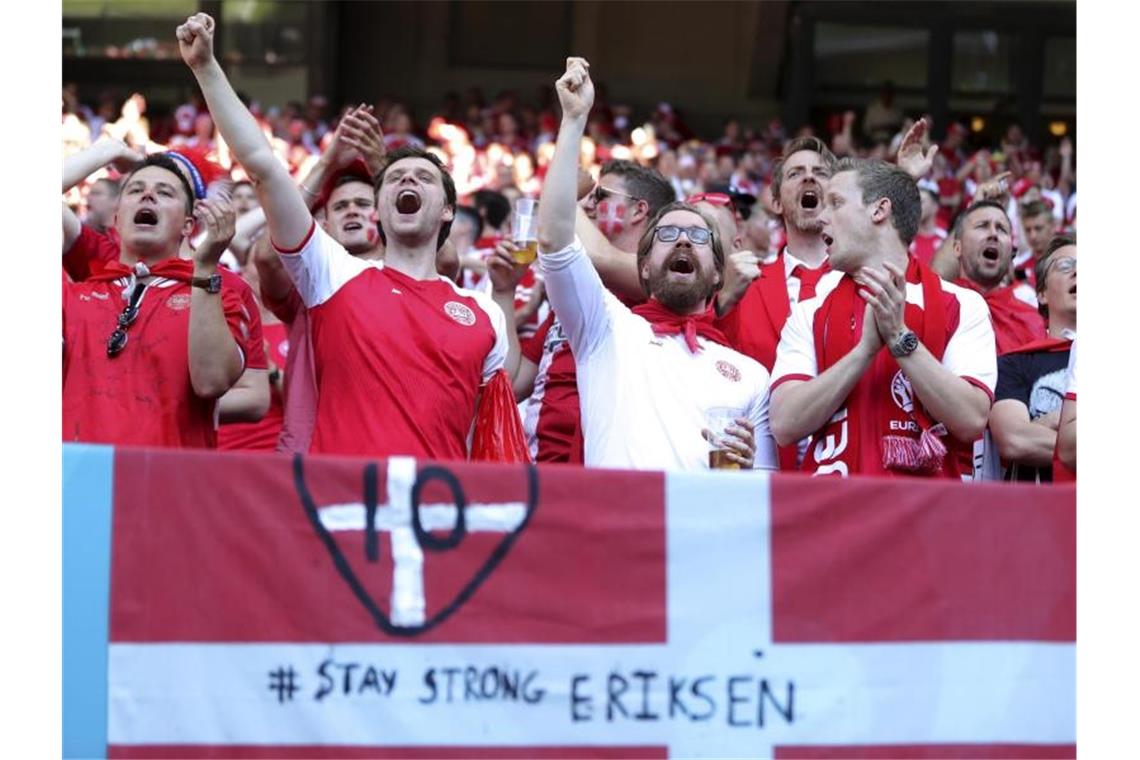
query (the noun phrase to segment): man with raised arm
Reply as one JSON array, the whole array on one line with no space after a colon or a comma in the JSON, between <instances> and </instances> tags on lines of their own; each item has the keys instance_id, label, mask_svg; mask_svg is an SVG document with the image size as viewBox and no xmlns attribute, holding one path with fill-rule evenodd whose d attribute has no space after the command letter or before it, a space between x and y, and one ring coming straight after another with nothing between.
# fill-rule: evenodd
<instances>
[{"instance_id":1,"label":"man with raised arm","mask_svg":"<svg viewBox=\"0 0 1140 760\"><path fill-rule=\"evenodd\" d=\"M278 162L254 119L236 95L213 54L214 20L205 14L195 14L176 30L181 54L196 77L218 129L255 184L267 221L270 237L310 314L318 389L316 421L310 448L311 452L381 456L404 454L440 459L464 459L481 384L505 364L509 339L502 310L484 295L462 290L436 273L436 252L446 239L455 208L455 186L437 158L421 150L406 147L390 155L377 180L379 225L386 249L384 262L354 258L316 223L284 166Z\"/></svg>"},{"instance_id":2,"label":"man with raised arm","mask_svg":"<svg viewBox=\"0 0 1140 760\"><path fill-rule=\"evenodd\" d=\"M821 279L815 298L797 303L783 330L773 371L772 430L781 445L812 435L801 469L814 474L899 474L959 477L958 457L979 437L986 423L996 380L994 337L985 303L977 293L940 280L934 272L906 252L918 226L922 206L914 179L903 169L878 161L843 159L827 185L821 219L831 271Z\"/></svg>"},{"instance_id":3,"label":"man with raised arm","mask_svg":"<svg viewBox=\"0 0 1140 760\"><path fill-rule=\"evenodd\" d=\"M640 239L636 258L640 283L650 301L631 310L606 289L575 232L577 159L594 93L585 59L569 58L565 74L555 83L564 116L539 205L539 258L546 278L548 297L563 326L577 362L586 465L619 468L707 470L710 447L702 435L709 412L716 408L728 409L736 422L727 429L726 455L736 466L774 468L775 450L767 425L767 372L758 363L732 350L712 324L711 300L723 279L724 253L713 224L692 206L677 202L660 209Z\"/></svg>"}]
</instances>

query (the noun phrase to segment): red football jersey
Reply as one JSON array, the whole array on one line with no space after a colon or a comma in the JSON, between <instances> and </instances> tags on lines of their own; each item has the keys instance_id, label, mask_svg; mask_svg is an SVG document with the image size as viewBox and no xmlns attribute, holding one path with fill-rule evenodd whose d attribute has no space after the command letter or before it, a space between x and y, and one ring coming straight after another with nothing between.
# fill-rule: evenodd
<instances>
[{"instance_id":1,"label":"red football jersey","mask_svg":"<svg viewBox=\"0 0 1140 760\"><path fill-rule=\"evenodd\" d=\"M282 394L271 384L270 391L270 405L264 417L256 422L222 424L218 430L218 442L217 446L219 450L242 450L275 451L284 421L284 407ZM271 324L263 324L263 332L269 348L269 355L278 369L283 371L286 366L289 346L287 328L283 323L276 322Z\"/></svg>"},{"instance_id":2,"label":"red football jersey","mask_svg":"<svg viewBox=\"0 0 1140 760\"><path fill-rule=\"evenodd\" d=\"M106 234L102 234L83 224L79 237L64 257L64 268L75 282L80 282L98 273L106 262L118 260L120 253L119 235L112 229ZM241 276L219 265L218 271L226 288L231 289L240 297L244 310L243 330L248 332L240 338L246 358L246 368L265 369L267 365L263 342L264 338L258 304L252 290Z\"/></svg>"},{"instance_id":3,"label":"red football jersey","mask_svg":"<svg viewBox=\"0 0 1140 760\"><path fill-rule=\"evenodd\" d=\"M507 348L506 319L497 305L485 294L463 290L447 279L416 280L377 261L367 261L352 256L316 224L298 251L280 251L282 259L308 309L317 378L317 415L310 452L377 456L410 455L436 459L465 459L480 385L504 364Z\"/></svg>"},{"instance_id":4,"label":"red football jersey","mask_svg":"<svg viewBox=\"0 0 1140 760\"><path fill-rule=\"evenodd\" d=\"M144 291L136 320L127 328L128 343L116 357L107 356L107 342L126 303L122 294L126 278L115 282L101 281L64 284L63 302L63 440L124 445L169 446L211 448L216 445L216 401L198 398L190 383L188 344L191 290L187 283L157 277ZM235 339L234 350L243 354L250 328L241 299L234 289L225 285L220 295L228 326Z\"/></svg>"}]
</instances>

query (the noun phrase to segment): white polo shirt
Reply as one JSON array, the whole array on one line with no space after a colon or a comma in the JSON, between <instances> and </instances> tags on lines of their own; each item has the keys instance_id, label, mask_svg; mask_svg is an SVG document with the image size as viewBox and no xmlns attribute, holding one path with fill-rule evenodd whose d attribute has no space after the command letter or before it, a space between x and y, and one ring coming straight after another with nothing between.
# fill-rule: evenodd
<instances>
[{"instance_id":1,"label":"white polo shirt","mask_svg":"<svg viewBox=\"0 0 1140 760\"><path fill-rule=\"evenodd\" d=\"M681 335L657 337L650 322L637 315L606 290L578 238L572 244L557 252L539 252L549 300L563 327L576 360L587 466L634 469L708 470L708 445L700 433L707 426L706 415L711 408L732 408L755 423L756 448L755 468L776 469L777 455L768 420L769 374L760 363L727 347L698 337L699 351L691 354Z\"/></svg>"}]
</instances>

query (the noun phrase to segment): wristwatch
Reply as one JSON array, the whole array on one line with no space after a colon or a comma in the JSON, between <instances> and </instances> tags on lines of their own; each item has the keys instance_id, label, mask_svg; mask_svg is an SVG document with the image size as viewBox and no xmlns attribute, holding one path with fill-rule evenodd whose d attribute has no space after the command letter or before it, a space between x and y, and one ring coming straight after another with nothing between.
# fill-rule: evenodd
<instances>
[{"instance_id":1,"label":"wristwatch","mask_svg":"<svg viewBox=\"0 0 1140 760\"><path fill-rule=\"evenodd\" d=\"M222 288L222 278L220 274L215 274L208 277L192 277L190 283L192 287L198 287L204 289L207 293L216 294L220 292Z\"/></svg>"},{"instance_id":2,"label":"wristwatch","mask_svg":"<svg viewBox=\"0 0 1140 760\"><path fill-rule=\"evenodd\" d=\"M908 356L916 350L919 344L917 336L912 330L907 329L893 341L889 346L889 351L893 357L898 358Z\"/></svg>"}]
</instances>

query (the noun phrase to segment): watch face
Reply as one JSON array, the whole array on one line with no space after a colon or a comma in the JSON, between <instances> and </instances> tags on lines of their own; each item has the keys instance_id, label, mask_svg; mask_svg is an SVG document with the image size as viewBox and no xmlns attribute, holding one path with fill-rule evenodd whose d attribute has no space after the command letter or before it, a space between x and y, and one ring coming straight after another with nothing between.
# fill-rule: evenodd
<instances>
[{"instance_id":1,"label":"watch face","mask_svg":"<svg viewBox=\"0 0 1140 760\"><path fill-rule=\"evenodd\" d=\"M916 334L912 331L908 331L895 342L891 347L891 353L897 357L906 356L913 352L918 347L918 340Z\"/></svg>"}]
</instances>

